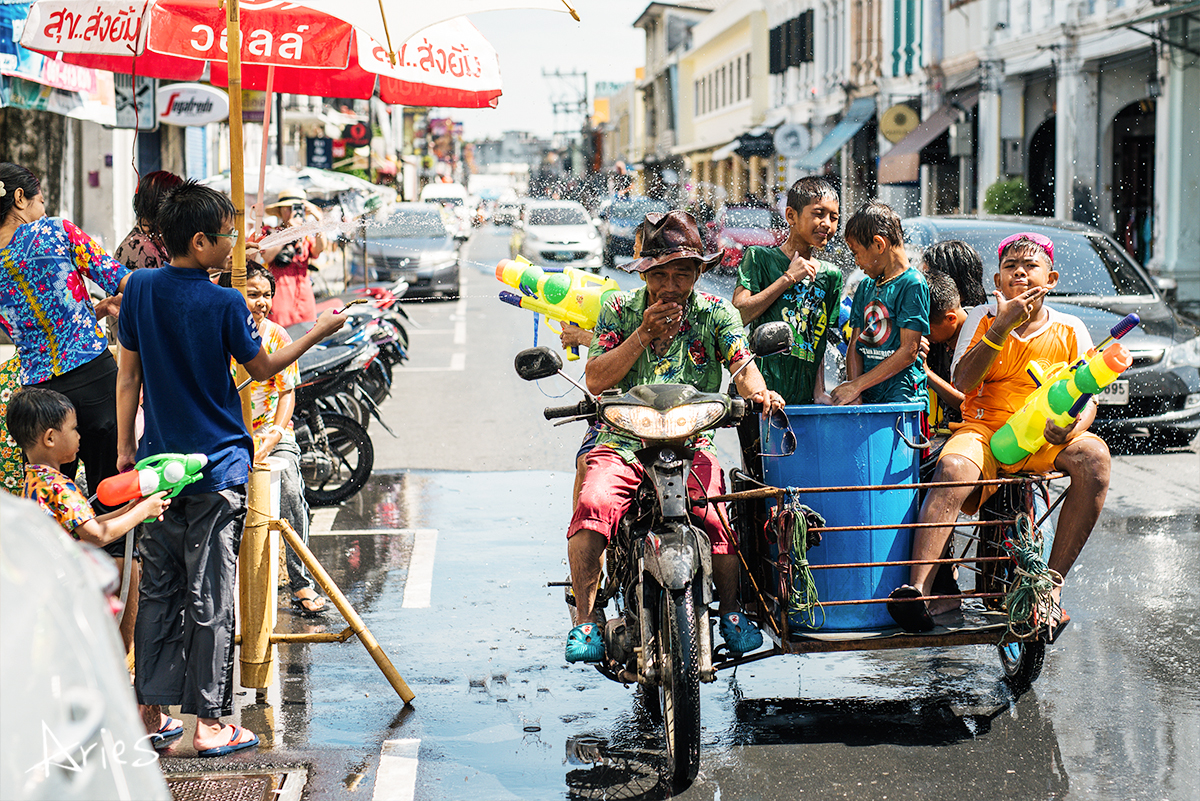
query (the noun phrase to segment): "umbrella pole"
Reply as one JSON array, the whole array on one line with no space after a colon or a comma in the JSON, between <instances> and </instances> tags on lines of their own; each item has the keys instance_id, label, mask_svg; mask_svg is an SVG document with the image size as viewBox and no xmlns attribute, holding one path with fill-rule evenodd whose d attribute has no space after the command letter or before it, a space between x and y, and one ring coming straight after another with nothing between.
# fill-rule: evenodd
<instances>
[{"instance_id":1,"label":"umbrella pole","mask_svg":"<svg viewBox=\"0 0 1200 801\"><path fill-rule=\"evenodd\" d=\"M248 486L247 504L248 513L239 553L239 594L241 635L240 662L242 686L263 689L269 686L273 677L273 647L270 641L274 608L269 577L270 557L270 532L266 524L271 516L260 511L269 505L269 469L254 464ZM240 50L240 0L226 0L227 23L231 185L231 198L235 209L234 222L239 235L233 253L232 286L245 294L246 272L246 231L242 104L242 84ZM250 389L249 384L240 392L245 427L251 432ZM244 367L238 365L238 385L246 378Z\"/></svg>"},{"instance_id":2,"label":"umbrella pole","mask_svg":"<svg viewBox=\"0 0 1200 801\"><path fill-rule=\"evenodd\" d=\"M265 210L265 176L269 147L269 135L272 106L273 87L275 74L275 64L268 65L264 117L262 124L262 141L258 181L257 200L254 208L255 222L255 231L261 231Z\"/></svg>"}]
</instances>

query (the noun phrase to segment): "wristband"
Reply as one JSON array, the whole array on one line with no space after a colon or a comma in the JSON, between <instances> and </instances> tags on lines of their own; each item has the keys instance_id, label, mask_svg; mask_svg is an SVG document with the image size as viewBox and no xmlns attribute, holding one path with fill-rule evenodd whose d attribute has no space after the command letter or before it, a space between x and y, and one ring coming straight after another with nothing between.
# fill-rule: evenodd
<instances>
[{"instance_id":1,"label":"wristband","mask_svg":"<svg viewBox=\"0 0 1200 801\"><path fill-rule=\"evenodd\" d=\"M263 429L263 436L265 437L273 432L277 432L281 438L285 432L283 428L279 425L273 423Z\"/></svg>"},{"instance_id":2,"label":"wristband","mask_svg":"<svg viewBox=\"0 0 1200 801\"><path fill-rule=\"evenodd\" d=\"M647 349L645 345L640 334L640 327L639 329L635 329L635 333L637 336L640 347L644 350Z\"/></svg>"},{"instance_id":3,"label":"wristband","mask_svg":"<svg viewBox=\"0 0 1200 801\"><path fill-rule=\"evenodd\" d=\"M1002 350L1002 346L995 343L987 337L988 332L985 332L980 341L989 347L998 352Z\"/></svg>"}]
</instances>

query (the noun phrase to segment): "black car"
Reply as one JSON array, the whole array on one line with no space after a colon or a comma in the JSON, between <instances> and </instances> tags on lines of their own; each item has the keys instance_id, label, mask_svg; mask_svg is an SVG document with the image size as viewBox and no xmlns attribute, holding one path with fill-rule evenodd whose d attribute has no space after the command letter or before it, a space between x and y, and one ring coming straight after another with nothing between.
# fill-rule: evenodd
<instances>
[{"instance_id":1,"label":"black car","mask_svg":"<svg viewBox=\"0 0 1200 801\"><path fill-rule=\"evenodd\" d=\"M452 299L458 297L460 284L459 246L463 238L456 236L446 224L440 206L430 203L399 203L385 209L381 220L366 227L366 243L368 260L377 280L384 281L404 280L409 285L404 297L425 297L437 295Z\"/></svg>"},{"instance_id":2,"label":"black car","mask_svg":"<svg viewBox=\"0 0 1200 801\"><path fill-rule=\"evenodd\" d=\"M603 248L603 261L606 266L613 266L616 256L633 256L635 230L649 212L664 213L670 210L669 205L663 201L640 196L632 196L614 199L600 208L598 215L601 221L600 231L604 239Z\"/></svg>"},{"instance_id":3,"label":"black car","mask_svg":"<svg viewBox=\"0 0 1200 801\"><path fill-rule=\"evenodd\" d=\"M1109 236L1088 225L1043 218L988 216L915 217L902 221L906 243L918 251L936 242L957 239L971 244L984 260L984 288L990 296L998 266L997 248L1002 239L1025 230L1045 235L1054 242L1054 262L1060 279L1047 300L1053 308L1080 318L1097 344L1107 337L1112 326L1132 311L1140 315L1140 325L1121 340L1133 355L1133 364L1103 396L1093 429L1102 434L1148 434L1165 445L1188 445L1200 428L1200 327L1180 317L1166 302L1154 279Z\"/></svg>"}]
</instances>

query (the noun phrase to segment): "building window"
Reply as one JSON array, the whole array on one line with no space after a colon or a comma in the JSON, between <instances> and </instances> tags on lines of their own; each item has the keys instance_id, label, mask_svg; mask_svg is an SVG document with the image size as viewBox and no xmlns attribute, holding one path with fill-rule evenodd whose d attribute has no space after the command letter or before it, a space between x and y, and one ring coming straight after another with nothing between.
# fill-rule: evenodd
<instances>
[{"instance_id":1,"label":"building window","mask_svg":"<svg viewBox=\"0 0 1200 801\"><path fill-rule=\"evenodd\" d=\"M746 98L750 98L751 94L751 54L747 53L745 57L745 94Z\"/></svg>"},{"instance_id":2,"label":"building window","mask_svg":"<svg viewBox=\"0 0 1200 801\"><path fill-rule=\"evenodd\" d=\"M694 81L694 114L699 117L700 111L700 81Z\"/></svg>"},{"instance_id":3,"label":"building window","mask_svg":"<svg viewBox=\"0 0 1200 801\"><path fill-rule=\"evenodd\" d=\"M740 102L742 98L742 87L741 83L742 69L742 58L739 56L736 60L736 99Z\"/></svg>"}]
</instances>

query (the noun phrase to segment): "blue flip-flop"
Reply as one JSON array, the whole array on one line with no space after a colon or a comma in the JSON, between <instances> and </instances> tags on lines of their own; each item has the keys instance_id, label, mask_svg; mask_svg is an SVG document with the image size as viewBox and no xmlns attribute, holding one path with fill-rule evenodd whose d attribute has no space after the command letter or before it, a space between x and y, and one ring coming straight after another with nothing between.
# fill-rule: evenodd
<instances>
[{"instance_id":1,"label":"blue flip-flop","mask_svg":"<svg viewBox=\"0 0 1200 801\"><path fill-rule=\"evenodd\" d=\"M184 728L182 722L170 716L158 731L150 735L152 746L157 749L163 747L168 744L179 738L183 735Z\"/></svg>"},{"instance_id":2,"label":"blue flip-flop","mask_svg":"<svg viewBox=\"0 0 1200 801\"><path fill-rule=\"evenodd\" d=\"M603 660L605 653L604 643L598 626L594 623L584 623L574 627L568 634L565 650L565 657L567 662L576 663L576 662L597 663Z\"/></svg>"},{"instance_id":3,"label":"blue flip-flop","mask_svg":"<svg viewBox=\"0 0 1200 801\"><path fill-rule=\"evenodd\" d=\"M740 613L726 613L720 617L719 631L729 651L737 656L756 650L763 644L762 632Z\"/></svg>"},{"instance_id":4,"label":"blue flip-flop","mask_svg":"<svg viewBox=\"0 0 1200 801\"><path fill-rule=\"evenodd\" d=\"M225 745L197 751L197 756L202 757L216 757L221 756L252 747L257 746L260 742L258 737L251 732L252 739L241 743L237 742L240 736L241 731L250 731L238 726L230 724L231 734L229 744Z\"/></svg>"}]
</instances>

